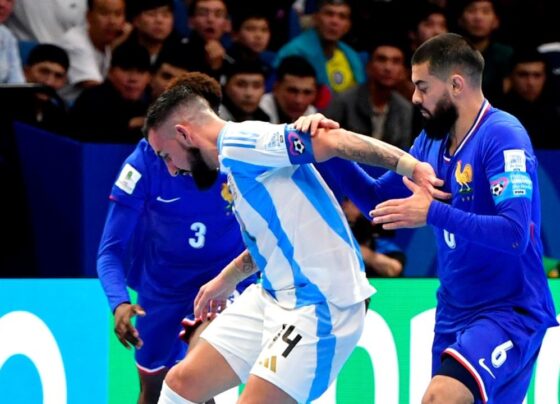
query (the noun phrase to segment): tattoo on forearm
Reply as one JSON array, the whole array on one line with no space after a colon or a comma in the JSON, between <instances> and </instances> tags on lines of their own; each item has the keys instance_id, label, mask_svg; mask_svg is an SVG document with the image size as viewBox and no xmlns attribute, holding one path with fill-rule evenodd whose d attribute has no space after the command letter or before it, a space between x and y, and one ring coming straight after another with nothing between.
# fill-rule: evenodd
<instances>
[{"instance_id":1,"label":"tattoo on forearm","mask_svg":"<svg viewBox=\"0 0 560 404\"><path fill-rule=\"evenodd\" d=\"M344 136L339 136L337 146L336 144L338 156L344 158L366 164L376 166L380 166L388 169L395 170L397 166L400 156L405 153L401 150L380 140L349 132Z\"/></svg>"},{"instance_id":2,"label":"tattoo on forearm","mask_svg":"<svg viewBox=\"0 0 560 404\"><path fill-rule=\"evenodd\" d=\"M242 273L246 274L250 274L255 271L255 264L250 254L244 254L242 257L242 264L240 269Z\"/></svg>"}]
</instances>

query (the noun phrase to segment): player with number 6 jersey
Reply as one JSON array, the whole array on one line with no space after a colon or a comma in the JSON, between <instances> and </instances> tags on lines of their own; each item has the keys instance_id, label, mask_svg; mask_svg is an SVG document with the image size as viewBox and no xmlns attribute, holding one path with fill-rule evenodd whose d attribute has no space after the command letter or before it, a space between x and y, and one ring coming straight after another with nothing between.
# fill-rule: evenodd
<instances>
[{"instance_id":1,"label":"player with number 6 jersey","mask_svg":"<svg viewBox=\"0 0 560 404\"><path fill-rule=\"evenodd\" d=\"M554 305L543 267L543 247L541 239L541 211L537 172L538 162L526 130L517 118L490 105L480 89L484 62L482 55L460 35L450 33L433 37L417 49L412 59L412 79L415 85L413 101L420 109L426 121L425 128L414 143L410 154L432 166L438 177L444 180L444 190L452 195L450 203L436 200L406 179L402 181L389 173L376 184L376 194L384 201L373 210L374 221L389 229L431 225L437 238L439 287L433 348L433 376L422 403L442 402L451 403L461 402L520 403L524 400L543 338L548 328L557 325ZM401 186L400 195L386 193L391 183Z\"/></svg>"}]
</instances>

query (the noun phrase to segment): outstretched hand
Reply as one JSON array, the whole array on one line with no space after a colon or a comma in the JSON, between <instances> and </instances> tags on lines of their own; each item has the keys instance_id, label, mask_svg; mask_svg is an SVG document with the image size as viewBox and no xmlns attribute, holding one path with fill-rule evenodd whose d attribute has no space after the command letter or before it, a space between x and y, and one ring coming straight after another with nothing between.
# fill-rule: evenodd
<instances>
[{"instance_id":1,"label":"outstretched hand","mask_svg":"<svg viewBox=\"0 0 560 404\"><path fill-rule=\"evenodd\" d=\"M425 162L421 162L416 165L414 169L412 178L415 184L424 188L428 191L433 198L437 199L446 200L451 198L451 194L437 189L443 186L444 181L436 177L435 171L431 165ZM412 190L410 186L407 185L408 188Z\"/></svg>"},{"instance_id":2,"label":"outstretched hand","mask_svg":"<svg viewBox=\"0 0 560 404\"><path fill-rule=\"evenodd\" d=\"M319 128L326 129L337 129L340 127L339 123L326 117L320 113L312 114L298 118L294 123L295 129L305 132L309 132L312 136L316 135Z\"/></svg>"},{"instance_id":3,"label":"outstretched hand","mask_svg":"<svg viewBox=\"0 0 560 404\"><path fill-rule=\"evenodd\" d=\"M139 333L132 323L132 317L137 315L141 316L145 316L146 313L142 307L136 304L132 305L129 303L122 303L115 309L114 316L114 320L115 324L114 331L122 345L128 349L132 346L138 349L142 348L143 342L139 335Z\"/></svg>"},{"instance_id":4,"label":"outstretched hand","mask_svg":"<svg viewBox=\"0 0 560 404\"><path fill-rule=\"evenodd\" d=\"M377 205L374 210L370 211L370 215L373 219L373 224L382 224L384 229L390 230L402 228L414 228L426 225L428 210L434 198L428 189L416 184L406 177L403 177L403 182L413 193L410 197L402 199L397 199L389 200Z\"/></svg>"}]
</instances>

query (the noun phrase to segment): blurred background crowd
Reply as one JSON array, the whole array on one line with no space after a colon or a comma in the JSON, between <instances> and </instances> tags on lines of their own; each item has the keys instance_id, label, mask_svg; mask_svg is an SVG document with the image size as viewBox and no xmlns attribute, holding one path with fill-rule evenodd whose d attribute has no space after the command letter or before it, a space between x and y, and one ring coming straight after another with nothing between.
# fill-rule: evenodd
<instances>
[{"instance_id":1,"label":"blurred background crowd","mask_svg":"<svg viewBox=\"0 0 560 404\"><path fill-rule=\"evenodd\" d=\"M491 104L515 115L525 125L536 149L560 149L560 3L556 0L109 0L0 0L0 134L0 178L4 189L0 211L4 244L0 250L0 276L35 276L33 257L26 248L31 242L26 228L25 203L10 130L15 119L82 142L135 144L141 139L144 116L151 101L160 95L171 80L187 71L200 71L215 77L223 87L222 118L235 121L259 120L277 123L291 122L302 115L320 111L348 129L383 140L406 150L421 129L421 117L411 102L410 55L422 42L442 32L463 33L483 54L486 62L482 87ZM407 259L389 232L373 227L349 201L341 201L361 247L369 276L401 276Z\"/></svg>"}]
</instances>

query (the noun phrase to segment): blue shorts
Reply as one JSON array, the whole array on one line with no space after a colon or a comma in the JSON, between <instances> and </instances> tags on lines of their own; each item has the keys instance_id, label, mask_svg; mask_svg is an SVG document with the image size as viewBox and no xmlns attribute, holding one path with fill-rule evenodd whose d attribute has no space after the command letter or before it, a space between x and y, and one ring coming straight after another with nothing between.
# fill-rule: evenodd
<instances>
[{"instance_id":1,"label":"blue shorts","mask_svg":"<svg viewBox=\"0 0 560 404\"><path fill-rule=\"evenodd\" d=\"M148 373L155 373L165 368L169 368L185 357L187 344L178 337L180 332L183 328L181 324L182 319L188 316L192 316L194 296L190 299L180 302L168 300L164 301L150 299L138 294L138 303L146 312L145 317L136 317L136 327L144 344L141 349L135 350L135 357L137 365L141 372Z\"/></svg>"},{"instance_id":2,"label":"blue shorts","mask_svg":"<svg viewBox=\"0 0 560 404\"><path fill-rule=\"evenodd\" d=\"M496 403L519 403L523 402L528 389L534 367L546 330L535 332L526 328L521 321L509 321L506 326L502 327L495 321L485 316L474 321L457 333L436 333L432 349L432 374L436 375L442 358L447 355L452 357L468 370L474 379L479 388L483 403L489 402Z\"/></svg>"},{"instance_id":3,"label":"blue shorts","mask_svg":"<svg viewBox=\"0 0 560 404\"><path fill-rule=\"evenodd\" d=\"M184 318L193 319L193 304L198 288L190 295L186 295L184 300L156 299L148 298L139 293L137 303L147 312L144 317L137 316L135 325L144 344L141 349L135 350L135 360L140 371L144 373L155 373L165 368L170 368L185 357L188 346L180 337L180 332L184 330L181 323ZM258 279L255 275L241 282L236 289L240 293Z\"/></svg>"}]
</instances>

